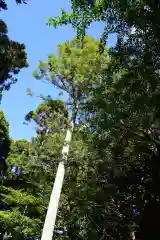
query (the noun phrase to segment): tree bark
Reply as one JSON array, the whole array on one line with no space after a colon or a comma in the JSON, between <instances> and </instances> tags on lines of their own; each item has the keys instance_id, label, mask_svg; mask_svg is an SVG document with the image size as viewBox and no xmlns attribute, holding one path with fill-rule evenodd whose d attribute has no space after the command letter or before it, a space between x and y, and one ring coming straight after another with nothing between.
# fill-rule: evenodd
<instances>
[{"instance_id":1,"label":"tree bark","mask_svg":"<svg viewBox=\"0 0 160 240\"><path fill-rule=\"evenodd\" d=\"M42 234L41 240L52 240L55 224L58 208L60 196L64 178L65 170L65 162L67 161L69 150L70 145L72 137L72 135L74 127L74 123L72 121L71 126L71 128L68 128L65 139L62 151L62 159L59 164L53 188L51 195L49 204L45 221Z\"/></svg>"}]
</instances>

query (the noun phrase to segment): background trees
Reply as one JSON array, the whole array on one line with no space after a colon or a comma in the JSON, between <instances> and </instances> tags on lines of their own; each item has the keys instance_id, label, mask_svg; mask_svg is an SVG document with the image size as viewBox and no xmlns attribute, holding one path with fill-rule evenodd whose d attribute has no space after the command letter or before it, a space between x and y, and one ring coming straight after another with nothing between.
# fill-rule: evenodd
<instances>
[{"instance_id":1,"label":"background trees","mask_svg":"<svg viewBox=\"0 0 160 240\"><path fill-rule=\"evenodd\" d=\"M0 153L1 151L0 158L0 177L1 179L7 166L6 165L6 159L8 155L10 148L10 144L9 133L8 124L6 120L5 119L4 115L2 111L0 111L0 127L1 129L0 134L1 138L0 145Z\"/></svg>"},{"instance_id":2,"label":"background trees","mask_svg":"<svg viewBox=\"0 0 160 240\"><path fill-rule=\"evenodd\" d=\"M158 17L159 11L159 6L157 2L149 1L136 2L108 1L72 1L72 7L73 11L70 15L62 11L62 16L58 18L48 20L48 24L54 26L71 23L75 26L75 21L82 28L78 28L78 35L84 36L84 26L90 25L94 21L100 20L104 22L106 26L101 42L105 43L106 37L111 31L117 33L117 44L110 52L111 61L103 76L103 80L98 88L90 90L92 98L88 105L89 112L94 110L94 115L89 119L90 127L94 132L96 138L94 138L101 152L107 152L111 160L112 173L110 178L107 180L110 184L114 184L116 188L113 197L115 203L120 211L121 215L118 221L116 219L116 228L119 234L112 238L119 238L123 236L123 226L127 226L129 234L130 227L138 227L139 239L156 239L159 235L159 225L157 224L156 217L159 213L159 195L157 187L159 180L159 113L159 108L158 104L159 94L159 49L158 45L159 39L159 21ZM131 212L134 208L138 210L134 217ZM109 231L106 224L107 233Z\"/></svg>"},{"instance_id":3,"label":"background trees","mask_svg":"<svg viewBox=\"0 0 160 240\"><path fill-rule=\"evenodd\" d=\"M79 37L58 46L58 55L49 55L47 63L41 62L34 74L35 78L46 80L61 90L66 92L69 99L65 104L60 101L54 101L49 97L35 110L26 115L26 121L32 120L36 123L37 136L31 143L24 141L15 142L9 139L7 125L2 112L1 117L2 130L1 135L3 170L1 177L1 206L5 208L0 211L1 235L10 234L13 239L40 236L52 183L54 179L57 165L61 157L60 151L62 147L65 133L68 126L71 113L78 106L78 111L69 158L66 168L66 175L60 203L56 227L67 228L68 239L129 239L134 230L137 239L159 239L159 214L160 210L159 175L159 111L159 90L160 86L159 79L159 17L160 5L155 1L143 1L139 2L127 1L80 1L72 0L72 8L73 12L69 13L62 11L62 15L55 19L49 19L47 24L55 26L71 23L77 31ZM100 42L85 35L85 28L95 21L101 21L106 25ZM111 31L117 34L117 45L113 48L106 51L105 44L107 36ZM23 222L21 227L17 221L17 217ZM8 79L8 75L3 76L3 82ZM1 7L5 8L4 2ZM6 165L3 164L7 158Z\"/></svg>"},{"instance_id":4,"label":"background trees","mask_svg":"<svg viewBox=\"0 0 160 240\"><path fill-rule=\"evenodd\" d=\"M27 120L33 119L37 125L37 137L32 140L32 142L28 142L25 140L15 141L11 140L11 145L10 152L6 160L7 168L2 177L0 188L1 202L0 218L1 226L1 238L22 239L26 239L40 237L47 206L54 176L58 162L60 158L60 151L63 143L64 135L61 131L64 126L65 119L64 115L67 116L67 113L61 101L53 101L49 100L39 106L35 112L30 112L26 117ZM57 120L59 116L62 120L60 123L55 122L55 117ZM50 122L52 125L47 125L47 129L51 131L44 131L46 124ZM58 111L55 115L53 111ZM63 119L60 117L63 113ZM49 108L52 111L48 112ZM47 113L53 113L48 115ZM53 127L57 127L57 129Z\"/></svg>"},{"instance_id":5,"label":"background trees","mask_svg":"<svg viewBox=\"0 0 160 240\"><path fill-rule=\"evenodd\" d=\"M17 81L17 78L14 76L17 75L21 69L28 66L26 53L24 44L21 44L15 41L11 40L7 34L8 32L6 23L2 20L0 20L0 85L1 95L3 90L9 90L10 86ZM2 0L1 2L0 0L0 11L5 10L7 10L7 6L6 2ZM25 3L25 1L18 0L15 2L20 3Z\"/></svg>"}]
</instances>

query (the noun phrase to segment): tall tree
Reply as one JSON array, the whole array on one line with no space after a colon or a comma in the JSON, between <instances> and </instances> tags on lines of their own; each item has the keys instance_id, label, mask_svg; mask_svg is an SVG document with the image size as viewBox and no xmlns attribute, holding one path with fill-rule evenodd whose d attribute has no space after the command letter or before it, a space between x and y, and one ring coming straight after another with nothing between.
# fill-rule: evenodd
<instances>
[{"instance_id":1,"label":"tall tree","mask_svg":"<svg viewBox=\"0 0 160 240\"><path fill-rule=\"evenodd\" d=\"M34 76L38 79L44 79L68 94L69 98L68 104L71 105L71 126L68 128L64 144L62 151L62 159L59 164L55 181L46 218L46 219L42 236L42 239L52 239L54 227L58 206L64 175L64 166L67 160L72 134L78 115L83 104L86 100L88 95L88 89L92 86L96 85L98 81L99 74L103 69L108 62L107 51L104 51L104 54L100 55L98 50L99 42L87 36L82 41L76 38L70 41L68 41L63 45L59 45L58 48L59 56L51 55L48 58L48 62L46 63L40 62L38 69L34 72Z\"/></svg>"},{"instance_id":2,"label":"tall tree","mask_svg":"<svg viewBox=\"0 0 160 240\"><path fill-rule=\"evenodd\" d=\"M89 111L94 111L94 117L92 114L91 125L96 135L96 141L102 153L106 148L106 151L111 153L113 164L113 178L110 179L111 183L116 181L117 191L114 200L121 210L128 226L128 231L130 225L137 227L140 239L158 239L160 233L157 218L159 215L159 193L158 189L159 177L159 103L159 43L160 39L159 32L159 19L160 7L158 1L102 1L80 1L72 0L72 7L73 11L70 15L63 11L61 17L54 19L49 19L48 24L55 26L71 23L75 26L79 25L78 34L84 36L84 27L90 25L92 21L100 20L104 22L106 27L102 40L106 41L106 37L109 32L116 32L118 41L115 48L110 51L112 59L110 63L110 70L107 69L102 81L102 85L94 92ZM133 218L129 214L134 207L138 209L140 216L135 215ZM129 221L133 219L133 224ZM125 183L125 189L122 187Z\"/></svg>"}]
</instances>

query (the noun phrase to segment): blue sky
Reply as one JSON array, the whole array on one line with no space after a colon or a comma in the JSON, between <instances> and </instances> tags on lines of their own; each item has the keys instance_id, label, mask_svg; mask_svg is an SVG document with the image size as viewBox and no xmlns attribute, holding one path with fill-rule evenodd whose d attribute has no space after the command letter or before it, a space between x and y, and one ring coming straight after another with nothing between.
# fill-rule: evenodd
<instances>
[{"instance_id":1,"label":"blue sky","mask_svg":"<svg viewBox=\"0 0 160 240\"><path fill-rule=\"evenodd\" d=\"M12 0L8 0L8 10L1 12L1 17L7 24L10 38L17 41L25 44L28 57L29 67L21 71L18 76L18 82L14 85L12 85L11 89L3 94L2 103L0 107L4 112L6 118L9 122L10 135L14 140L23 139L30 140L35 134L35 130L32 124L27 126L23 124L25 114L31 110L35 109L41 101L39 98L26 96L26 89L29 88L38 95L42 94L45 95L51 95L55 98L59 98L57 90L52 86L36 80L32 77L32 73L36 67L39 60L46 60L49 53L56 53L56 47L58 43L62 43L66 40L72 39L76 34L71 26L60 27L57 29L47 27L44 20L49 17L54 17L58 16L60 12L60 8L64 8L66 11L70 11L70 0L60 0L56 1L52 0L29 0L27 5L18 5ZM103 31L103 26L97 23L92 25L88 32L88 34L98 39ZM115 37L110 36L108 40L108 46L114 45L115 41Z\"/></svg>"}]
</instances>

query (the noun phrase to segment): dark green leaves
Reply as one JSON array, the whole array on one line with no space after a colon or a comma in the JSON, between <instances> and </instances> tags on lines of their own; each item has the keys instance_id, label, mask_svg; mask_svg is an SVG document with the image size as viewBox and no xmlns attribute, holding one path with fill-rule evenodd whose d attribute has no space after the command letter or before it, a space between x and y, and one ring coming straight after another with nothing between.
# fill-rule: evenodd
<instances>
[{"instance_id":1,"label":"dark green leaves","mask_svg":"<svg viewBox=\"0 0 160 240\"><path fill-rule=\"evenodd\" d=\"M27 67L28 66L27 62L27 58L24 44L19 44L18 42L10 40L7 34L8 32L6 24L1 19L0 21L0 87L1 91L5 90L9 90L11 85L17 81L15 77L19 72L21 68ZM4 1L0 1L0 9L6 10L7 9L7 5ZM17 3L20 3L25 2L26 1L22 1L18 0Z\"/></svg>"}]
</instances>

